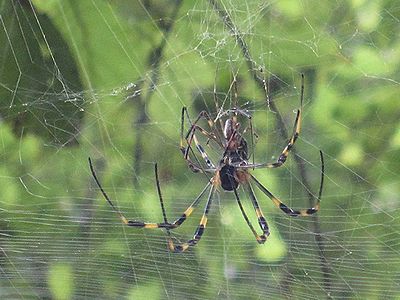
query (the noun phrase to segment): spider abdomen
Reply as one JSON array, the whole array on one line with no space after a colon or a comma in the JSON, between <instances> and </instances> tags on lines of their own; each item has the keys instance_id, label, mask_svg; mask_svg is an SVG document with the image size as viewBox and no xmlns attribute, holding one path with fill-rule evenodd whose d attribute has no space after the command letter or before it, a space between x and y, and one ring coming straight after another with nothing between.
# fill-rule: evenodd
<instances>
[{"instance_id":1,"label":"spider abdomen","mask_svg":"<svg viewBox=\"0 0 400 300\"><path fill-rule=\"evenodd\" d=\"M231 191L237 188L239 184L238 180L235 177L236 168L230 165L224 165L219 172L219 177L221 185L222 188L227 191Z\"/></svg>"}]
</instances>

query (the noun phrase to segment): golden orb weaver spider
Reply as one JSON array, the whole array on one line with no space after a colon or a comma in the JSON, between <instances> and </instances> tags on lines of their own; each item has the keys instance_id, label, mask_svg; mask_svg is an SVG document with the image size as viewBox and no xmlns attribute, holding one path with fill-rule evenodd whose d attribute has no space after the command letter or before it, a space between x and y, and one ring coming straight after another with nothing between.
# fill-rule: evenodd
<instances>
[{"instance_id":1,"label":"golden orb weaver spider","mask_svg":"<svg viewBox=\"0 0 400 300\"><path fill-rule=\"evenodd\" d=\"M315 206L307 209L295 210L289 207L276 197L253 176L249 173L249 169L268 168L277 168L282 166L285 162L300 133L304 91L304 76L302 73L300 100L300 107L297 112L292 135L276 162L270 163L249 163L249 158L247 142L243 136L244 130L240 132L240 124L236 119L240 115L248 119L250 131L252 132L251 114L236 107L224 111L219 108L215 98L218 114L214 121L206 111L202 111L195 120L191 125L185 137L183 133L185 114L189 117L186 107L182 107L181 122L181 128L180 149L188 165L193 172L207 173L212 175L205 187L181 216L171 223L167 219L160 187L157 168L155 163L155 172L156 184L164 221L163 223L151 223L128 220L115 206L102 187L95 172L91 159L89 157L89 165L93 177L104 197L125 225L142 228L165 228L168 234L168 247L171 252L183 252L189 248L195 246L200 240L205 230L214 194L217 188L221 187L225 191L233 191L240 210L248 226L259 244L264 244L270 233L268 225L255 195L251 182L255 184L273 203L287 215L293 217L314 215L320 208L320 202L323 188L324 174L324 163L322 150L320 151L321 173L319 192ZM201 219L192 239L180 244L175 244L169 232L182 225L198 205L202 197L209 188L209 191L205 208ZM256 214L262 233L258 234L245 212L237 191L239 184L243 186L249 196ZM217 165L212 162L196 136L196 132L203 134L208 140L212 140L218 144L224 152ZM192 147L193 141L197 150L201 155L208 168L204 168L197 162L193 162L189 154L194 154ZM204 129L197 124L201 119L205 119L210 127L210 132ZM220 123L221 131L217 130L216 121ZM228 116L224 123L221 119Z\"/></svg>"}]
</instances>

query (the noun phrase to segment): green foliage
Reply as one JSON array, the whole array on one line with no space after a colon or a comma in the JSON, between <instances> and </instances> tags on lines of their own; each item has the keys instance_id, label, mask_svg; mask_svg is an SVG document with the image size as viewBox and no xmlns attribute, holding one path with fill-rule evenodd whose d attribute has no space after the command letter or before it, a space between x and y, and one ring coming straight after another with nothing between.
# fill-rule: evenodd
<instances>
[{"instance_id":1,"label":"green foliage","mask_svg":"<svg viewBox=\"0 0 400 300\"><path fill-rule=\"evenodd\" d=\"M54 299L60 299L58 300L67 299L71 299L73 292L74 288L73 283L73 271L71 266L67 264L61 263L57 263L49 267L48 282L49 288Z\"/></svg>"},{"instance_id":2,"label":"green foliage","mask_svg":"<svg viewBox=\"0 0 400 300\"><path fill-rule=\"evenodd\" d=\"M243 219L232 194L222 192L216 197L205 234L198 246L180 255L167 252L165 231L130 228L122 225L93 182L87 161L91 157L103 186L118 208L130 219L163 222L154 177L154 162L158 162L162 191L169 220L180 215L204 187L208 179L189 170L179 150L181 108L187 106L192 121L202 109L215 116L214 85L220 105L233 106L232 73L237 77L238 103L253 113L256 162L274 161L285 146L288 137L282 138L276 124L276 114L265 105L265 92L254 80L238 42L209 2L183 1L174 19L175 1L0 1L1 32L0 107L0 189L0 251L1 262L0 297L69 299L73 298L194 299L324 298L329 294L336 299L375 298L400 298L398 284L400 227L399 216L400 124L399 101L400 37L397 33L400 8L396 1L346 1L321 3L314 1L221 1L246 42L259 76L268 80L272 100L278 106L289 133L299 104L301 72L305 74L305 92L302 131L296 146L311 187L308 192L294 158L291 154L284 168L273 170L254 170L255 176L283 201L293 207L309 207L308 193L317 195L320 176L319 148L325 153L326 176L321 209L317 218L295 219L284 216L260 191L256 192L272 234L265 245L258 245ZM172 236L183 241L192 237L201 216L201 207ZM321 250L316 242L315 223L321 228L329 275L321 267ZM222 150L199 137L213 161L218 162ZM246 212L258 230L253 207L241 193ZM207 129L207 121L199 124Z\"/></svg>"}]
</instances>

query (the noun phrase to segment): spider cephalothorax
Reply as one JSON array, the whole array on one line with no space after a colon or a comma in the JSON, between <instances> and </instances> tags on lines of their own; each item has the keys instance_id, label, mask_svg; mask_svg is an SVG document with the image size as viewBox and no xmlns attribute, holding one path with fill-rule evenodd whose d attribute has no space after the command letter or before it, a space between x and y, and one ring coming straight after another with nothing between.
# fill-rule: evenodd
<instances>
[{"instance_id":1,"label":"spider cephalothorax","mask_svg":"<svg viewBox=\"0 0 400 300\"><path fill-rule=\"evenodd\" d=\"M248 159L248 149L246 140L242 136L239 132L240 124L236 121L236 117L233 117L226 120L224 128L225 148L226 149L223 155L223 159L224 163L237 166L239 165L246 164Z\"/></svg>"},{"instance_id":2,"label":"spider cephalothorax","mask_svg":"<svg viewBox=\"0 0 400 300\"><path fill-rule=\"evenodd\" d=\"M321 179L319 192L315 206L307 209L295 210L289 207L276 197L249 172L252 169L281 167L285 162L299 135L301 126L301 117L304 89L304 76L302 76L300 107L297 112L292 135L276 161L271 163L259 163L249 162L248 146L243 134L249 127L253 138L251 117L248 112L235 107L225 110L219 109L217 116L214 121L205 110L200 113L193 123L189 119L187 109L183 107L182 112L180 149L188 165L192 171L207 174L208 182L205 187L183 214L172 223L168 222L164 207L158 178L157 165L155 165L155 171L157 190L159 195L164 223L148 223L140 221L128 221L124 216L114 205L103 189L96 175L90 157L89 161L92 174L104 197L119 216L124 224L135 227L146 228L165 228L169 236L168 245L169 249L174 252L182 252L197 244L204 233L214 194L219 187L226 191L233 191L236 201L247 224L254 235L258 243L263 244L270 233L268 225L259 205L253 189L253 184L270 199L280 209L289 216L308 216L317 212L320 207L320 201L323 185L324 166L322 153L320 150L321 168ZM199 224L192 239L180 244L175 244L170 235L170 231L180 226L192 213L208 189L209 191L205 208ZM238 192L240 185L248 195L255 211L262 233L258 234L244 211ZM202 134L208 140L212 140L220 147L221 155L217 165L214 164L198 140L196 133ZM247 118L249 125L241 131L240 124L237 120L238 116ZM197 124L201 119L205 119L210 127L208 131ZM190 123L190 128L184 137L184 128L185 114ZM193 143L204 161L205 167L200 163L193 149ZM225 122L221 119L227 116Z\"/></svg>"}]
</instances>

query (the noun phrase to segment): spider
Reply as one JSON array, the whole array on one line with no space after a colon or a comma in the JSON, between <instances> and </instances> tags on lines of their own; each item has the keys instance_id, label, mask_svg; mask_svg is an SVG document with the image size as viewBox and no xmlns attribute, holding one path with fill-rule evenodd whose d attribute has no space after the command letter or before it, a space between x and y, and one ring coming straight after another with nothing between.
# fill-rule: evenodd
<instances>
[{"instance_id":1,"label":"spider","mask_svg":"<svg viewBox=\"0 0 400 300\"><path fill-rule=\"evenodd\" d=\"M221 188L225 191L233 192L241 213L259 245L265 243L270 233L267 222L259 205L253 189L252 183L273 202L275 206L282 210L286 214L292 217L313 215L319 210L324 178L324 163L322 150L320 151L321 169L321 177L318 197L315 206L307 209L295 210L289 207L276 197L250 173L250 169L269 168L279 168L284 164L300 133L304 91L304 77L302 73L300 100L300 107L297 112L292 135L276 161L271 163L259 163L249 162L249 155L247 142L243 135L249 127L253 138L251 116L247 111L236 107L223 111L215 100L218 113L214 121L206 111L202 111L191 124L186 107L182 107L181 122L181 128L180 149L186 162L192 171L211 175L205 187L181 216L171 223L167 220L158 177L157 164L155 164L155 173L156 185L164 221L160 223L151 223L128 220L115 206L102 187L96 175L91 159L89 158L90 169L93 177L104 197L125 225L142 228L164 228L168 234L168 249L173 252L182 252L198 244L205 230L214 195L217 189ZM208 189L208 194L205 208L199 224L194 234L193 238L183 243L176 244L171 237L170 231L181 226L194 210ZM245 212L238 194L240 184L247 193L253 205L262 233L258 234ZM217 164L213 163L196 136L197 131L207 138L207 143L212 140L223 150L222 155ZM241 125L238 121L238 116L246 118L249 124L244 130L240 129ZM194 154L193 143L207 167L204 168ZM209 132L197 124L201 119L205 119L210 127ZM191 125L185 137L184 135L184 126L185 114ZM217 128L216 122L220 122L220 128ZM192 156L197 159L193 162Z\"/></svg>"}]
</instances>

